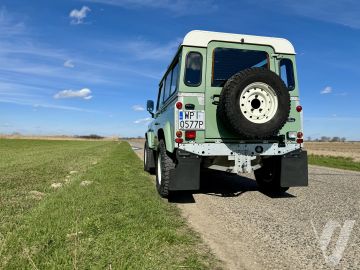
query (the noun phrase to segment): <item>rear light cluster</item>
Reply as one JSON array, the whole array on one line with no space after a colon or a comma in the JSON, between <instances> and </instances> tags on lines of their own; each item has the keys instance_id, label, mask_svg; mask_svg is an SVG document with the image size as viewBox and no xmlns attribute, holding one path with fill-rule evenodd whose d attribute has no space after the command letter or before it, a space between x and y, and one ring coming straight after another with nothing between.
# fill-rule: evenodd
<instances>
[{"instance_id":1,"label":"rear light cluster","mask_svg":"<svg viewBox=\"0 0 360 270\"><path fill-rule=\"evenodd\" d=\"M195 140L196 138L196 131L191 130L187 130L186 132L185 130L185 139L188 140ZM176 135L175 142L178 143L183 143L184 139L183 138L183 132L179 130L177 132L176 130ZM192 110L196 107L195 106L194 104L186 104L184 108L188 110ZM181 103L180 101L175 103L175 105L178 110L181 110L183 107L182 101Z\"/></svg>"},{"instance_id":2,"label":"rear light cluster","mask_svg":"<svg viewBox=\"0 0 360 270\"><path fill-rule=\"evenodd\" d=\"M301 143L303 143L303 136L304 136L303 132L299 131L300 132L291 131L287 133L287 138L291 140L295 140L296 138L296 142L300 144Z\"/></svg>"},{"instance_id":3,"label":"rear light cluster","mask_svg":"<svg viewBox=\"0 0 360 270\"><path fill-rule=\"evenodd\" d=\"M177 102L176 104L176 108L180 110L182 109L183 105L181 102Z\"/></svg>"},{"instance_id":4,"label":"rear light cluster","mask_svg":"<svg viewBox=\"0 0 360 270\"><path fill-rule=\"evenodd\" d=\"M182 135L182 130L181 132L180 130L176 132L176 137L181 138L183 134Z\"/></svg>"},{"instance_id":5,"label":"rear light cluster","mask_svg":"<svg viewBox=\"0 0 360 270\"><path fill-rule=\"evenodd\" d=\"M297 135L297 143L301 144L302 142L303 144L303 133L302 132L298 132Z\"/></svg>"},{"instance_id":6,"label":"rear light cluster","mask_svg":"<svg viewBox=\"0 0 360 270\"><path fill-rule=\"evenodd\" d=\"M188 140L192 140L196 139L196 131L185 131L185 138Z\"/></svg>"},{"instance_id":7,"label":"rear light cluster","mask_svg":"<svg viewBox=\"0 0 360 270\"><path fill-rule=\"evenodd\" d=\"M183 135L182 131L178 130L177 132L176 130L176 136L177 138L175 140L176 143L182 143L183 142L182 135Z\"/></svg>"},{"instance_id":8,"label":"rear light cluster","mask_svg":"<svg viewBox=\"0 0 360 270\"><path fill-rule=\"evenodd\" d=\"M188 140L195 140L196 138L196 131L192 131L188 130L189 131L185 131L185 139ZM175 140L176 143L183 143L183 132L179 130L177 131L176 132L176 136L177 138Z\"/></svg>"}]
</instances>

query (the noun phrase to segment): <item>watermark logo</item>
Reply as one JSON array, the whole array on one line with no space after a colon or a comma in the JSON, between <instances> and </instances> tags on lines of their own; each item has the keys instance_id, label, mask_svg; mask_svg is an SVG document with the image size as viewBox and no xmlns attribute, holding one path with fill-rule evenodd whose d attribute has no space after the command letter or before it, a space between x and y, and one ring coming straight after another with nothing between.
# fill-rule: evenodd
<instances>
[{"instance_id":1,"label":"watermark logo","mask_svg":"<svg viewBox=\"0 0 360 270\"><path fill-rule=\"evenodd\" d=\"M312 226L317 239L319 243L320 248L322 251L325 261L329 266L334 267L338 264L342 258L355 223L355 220L346 220L342 227L339 222L334 220L329 220L326 224L320 236L314 225L313 221L311 221ZM336 229L341 229L335 246L330 255L328 255L328 248L332 238Z\"/></svg>"}]
</instances>

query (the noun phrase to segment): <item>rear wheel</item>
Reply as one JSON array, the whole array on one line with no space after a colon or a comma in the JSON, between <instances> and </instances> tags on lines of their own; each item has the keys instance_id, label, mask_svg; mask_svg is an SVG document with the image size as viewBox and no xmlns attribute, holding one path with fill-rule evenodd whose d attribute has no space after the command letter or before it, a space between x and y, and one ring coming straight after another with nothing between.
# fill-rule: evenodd
<instances>
[{"instance_id":1,"label":"rear wheel","mask_svg":"<svg viewBox=\"0 0 360 270\"><path fill-rule=\"evenodd\" d=\"M266 158L263 162L263 166L259 169L254 171L255 177L260 190L270 193L281 194L285 192L290 188L288 187L281 187L280 183L281 169L281 158L279 157L272 157L267 159Z\"/></svg>"},{"instance_id":2,"label":"rear wheel","mask_svg":"<svg viewBox=\"0 0 360 270\"><path fill-rule=\"evenodd\" d=\"M164 198L168 198L169 196L170 171L175 168L175 164L172 158L168 153L166 150L165 142L162 140L159 141L159 146L157 155L156 170L156 184L157 190L160 196Z\"/></svg>"}]
</instances>

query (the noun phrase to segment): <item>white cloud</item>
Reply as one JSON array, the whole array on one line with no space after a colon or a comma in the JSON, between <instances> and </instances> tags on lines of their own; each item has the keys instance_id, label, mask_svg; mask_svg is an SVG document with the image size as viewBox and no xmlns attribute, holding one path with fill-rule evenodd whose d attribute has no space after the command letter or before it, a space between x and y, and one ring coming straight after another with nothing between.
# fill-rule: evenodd
<instances>
[{"instance_id":1,"label":"white cloud","mask_svg":"<svg viewBox=\"0 0 360 270\"><path fill-rule=\"evenodd\" d=\"M333 89L331 88L333 87L327 86L319 93L324 94L328 94L332 93Z\"/></svg>"},{"instance_id":2,"label":"white cloud","mask_svg":"<svg viewBox=\"0 0 360 270\"><path fill-rule=\"evenodd\" d=\"M15 20L14 16L8 13L7 9L5 7L1 7L0 10L0 30L2 37L7 36L12 36L23 33L25 29L25 25L23 22L19 22Z\"/></svg>"},{"instance_id":3,"label":"white cloud","mask_svg":"<svg viewBox=\"0 0 360 270\"><path fill-rule=\"evenodd\" d=\"M151 118L150 117L146 118L139 119L133 122L136 124L147 123L151 121Z\"/></svg>"},{"instance_id":4,"label":"white cloud","mask_svg":"<svg viewBox=\"0 0 360 270\"><path fill-rule=\"evenodd\" d=\"M91 94L91 90L87 88L84 88L80 90L64 90L57 93L54 96L55 99L59 99L74 98L81 98L86 100L90 100L92 98Z\"/></svg>"},{"instance_id":5,"label":"white cloud","mask_svg":"<svg viewBox=\"0 0 360 270\"><path fill-rule=\"evenodd\" d=\"M70 59L66 60L64 63L64 67L70 68L74 68L75 66L72 60Z\"/></svg>"},{"instance_id":6,"label":"white cloud","mask_svg":"<svg viewBox=\"0 0 360 270\"><path fill-rule=\"evenodd\" d=\"M72 111L84 112L95 113L102 113L102 112L94 110L89 110L81 108L68 106L62 106L50 104L35 104L25 101L18 100L14 99L1 99L0 97L0 103L17 104L15 105L25 106L29 106L33 108L33 111L37 111L38 108L53 109L63 110Z\"/></svg>"},{"instance_id":7,"label":"white cloud","mask_svg":"<svg viewBox=\"0 0 360 270\"><path fill-rule=\"evenodd\" d=\"M132 108L134 111L143 111L146 109L140 105L133 105Z\"/></svg>"},{"instance_id":8,"label":"white cloud","mask_svg":"<svg viewBox=\"0 0 360 270\"><path fill-rule=\"evenodd\" d=\"M92 10L89 7L85 6L83 6L80 10L74 9L70 12L69 16L72 20L71 21L72 24L82 24L87 16L87 14Z\"/></svg>"},{"instance_id":9,"label":"white cloud","mask_svg":"<svg viewBox=\"0 0 360 270\"><path fill-rule=\"evenodd\" d=\"M167 43L159 43L143 39L141 36L136 39L124 39L110 42L106 42L102 41L95 43L109 51L110 51L114 54L119 54L127 58L134 60L157 60L162 61L164 60L169 61L175 54L182 40L181 38L174 39L174 40Z\"/></svg>"}]
</instances>

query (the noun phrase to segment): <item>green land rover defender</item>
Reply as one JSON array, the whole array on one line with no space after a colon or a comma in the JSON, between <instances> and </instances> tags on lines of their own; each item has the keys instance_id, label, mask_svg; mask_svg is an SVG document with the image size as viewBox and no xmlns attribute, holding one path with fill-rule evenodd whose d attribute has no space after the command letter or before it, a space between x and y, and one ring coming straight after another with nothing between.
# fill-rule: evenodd
<instances>
[{"instance_id":1,"label":"green land rover defender","mask_svg":"<svg viewBox=\"0 0 360 270\"><path fill-rule=\"evenodd\" d=\"M219 170L235 174L254 172L259 188L266 192L284 193L289 187L308 185L307 153L303 150L302 109L299 100L299 88L296 71L295 50L287 39L236 34L201 31L195 30L187 34L160 83L156 106L150 99L147 103L147 109L153 118L145 135L146 139L144 150L144 170L156 174L157 190L162 197L168 197L172 191L187 190L198 190L200 186L200 175L203 168Z\"/></svg>"}]
</instances>

